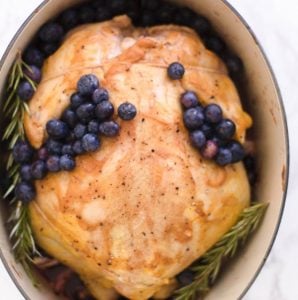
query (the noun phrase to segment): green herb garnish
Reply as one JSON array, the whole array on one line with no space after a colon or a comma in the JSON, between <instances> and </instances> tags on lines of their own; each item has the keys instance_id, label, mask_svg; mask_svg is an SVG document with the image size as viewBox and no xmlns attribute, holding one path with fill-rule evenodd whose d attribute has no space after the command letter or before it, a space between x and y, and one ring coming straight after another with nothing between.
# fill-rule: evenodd
<instances>
[{"instance_id":1,"label":"green herb garnish","mask_svg":"<svg viewBox=\"0 0 298 300\"><path fill-rule=\"evenodd\" d=\"M192 269L195 273L195 278L192 283L176 291L175 300L196 300L198 295L203 296L209 291L211 286L215 281L218 276L220 270L224 259L233 257L240 245L243 245L251 233L256 230L268 206L266 203L257 203L245 209L240 216L238 221L216 244L199 259Z\"/></svg>"},{"instance_id":2,"label":"green herb garnish","mask_svg":"<svg viewBox=\"0 0 298 300\"><path fill-rule=\"evenodd\" d=\"M36 84L22 71L27 68L30 71L30 67L22 61L20 53L18 55L12 67L8 82L8 85L6 93L7 98L4 102L3 113L5 119L8 123L1 140L8 142L8 148L9 154L6 165L7 174L9 181L9 185L4 194L4 198L9 198L11 209L11 214L8 221L12 229L9 236L12 242L13 247L12 247L16 260L22 264L25 270L32 279L35 284L37 283L32 271L32 257L39 255L36 246L32 232L30 223L28 203L27 205L17 199L16 198L13 193L17 183L20 181L19 168L20 168L19 164L15 162L12 154L12 150L17 141L26 139L23 125L24 114L29 111L28 105L18 97L17 92L18 86L21 80L25 79L30 82L32 86L36 89Z\"/></svg>"}]
</instances>

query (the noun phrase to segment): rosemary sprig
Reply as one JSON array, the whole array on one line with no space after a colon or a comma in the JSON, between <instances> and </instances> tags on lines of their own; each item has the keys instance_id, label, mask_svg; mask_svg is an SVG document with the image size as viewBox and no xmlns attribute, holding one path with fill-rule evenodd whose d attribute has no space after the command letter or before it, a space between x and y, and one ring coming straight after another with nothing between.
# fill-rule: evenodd
<instances>
[{"instance_id":1,"label":"rosemary sprig","mask_svg":"<svg viewBox=\"0 0 298 300\"><path fill-rule=\"evenodd\" d=\"M25 79L30 82L32 86L36 89L36 84L22 71L27 68L30 71L30 67L22 61L20 53L19 53L12 67L8 81L7 94L6 92L7 97L4 103L3 112L5 120L7 120L8 124L1 139L8 142L8 149L9 154L6 165L6 170L10 184L5 193L3 198L9 198L12 209L10 217L8 221L11 226L10 238L12 241L14 254L16 258L23 266L25 270L32 279L34 284L38 283L32 273L32 257L39 254L37 251L30 224L28 205L18 200L13 194L15 188L20 179L19 170L19 164L15 162L12 154L12 150L17 141L25 139L25 134L23 124L24 113L29 112L28 104L21 100L17 94L18 84Z\"/></svg>"},{"instance_id":2,"label":"rosemary sprig","mask_svg":"<svg viewBox=\"0 0 298 300\"><path fill-rule=\"evenodd\" d=\"M32 271L33 260L33 256L40 256L35 244L29 220L29 209L28 205L24 205L21 201L17 201L15 206L9 219L13 226L10 232L9 238L13 240L13 245L12 249L16 258L22 265L26 272L32 280L34 285L38 285L37 279L35 277Z\"/></svg>"},{"instance_id":3,"label":"rosemary sprig","mask_svg":"<svg viewBox=\"0 0 298 300\"><path fill-rule=\"evenodd\" d=\"M257 203L244 210L236 224L208 251L201 257L196 265L192 269L195 274L195 278L192 283L176 291L175 300L195 300L199 294L201 296L206 294L218 276L220 270L224 259L233 257L240 245L244 244L248 237L258 226L268 206L266 203Z\"/></svg>"}]
</instances>

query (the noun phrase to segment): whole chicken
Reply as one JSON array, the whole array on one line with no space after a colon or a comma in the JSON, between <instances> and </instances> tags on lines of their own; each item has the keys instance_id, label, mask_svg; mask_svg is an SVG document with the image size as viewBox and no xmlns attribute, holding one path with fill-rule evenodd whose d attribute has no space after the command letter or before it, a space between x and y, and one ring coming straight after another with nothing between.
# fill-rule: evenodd
<instances>
[{"instance_id":1,"label":"whole chicken","mask_svg":"<svg viewBox=\"0 0 298 300\"><path fill-rule=\"evenodd\" d=\"M195 91L203 104L216 103L222 107L225 116L236 123L236 139L244 142L246 129L251 125L251 118L243 111L236 88L228 76L226 67L217 56L205 48L197 34L189 28L171 25L148 28L134 28L128 16L120 16L106 22L81 26L70 32L57 52L47 59L43 69L43 79L30 103L30 115L26 114L24 123L27 136L32 146L39 148L47 139L46 122L54 118L60 118L63 111L69 104L71 94L75 92L77 82L82 75L93 73L100 79L101 86L108 90L115 108L125 101L133 103L138 111L136 119L128 122L117 120L122 128L117 138L103 138L101 148L97 152L76 157L77 165L74 171L50 174L44 179L36 182L37 197L30 205L30 214L33 230L38 244L51 255L77 272L96 299L105 300L116 299L120 294L130 299L167 298L175 287L175 276L206 252L235 222L250 200L250 189L246 173L242 163L221 167L211 161L203 159L190 143L188 133L183 124L182 109L179 100L181 94L187 90ZM186 71L182 80L171 81L167 74L167 67L174 61L182 62Z\"/></svg>"}]
</instances>

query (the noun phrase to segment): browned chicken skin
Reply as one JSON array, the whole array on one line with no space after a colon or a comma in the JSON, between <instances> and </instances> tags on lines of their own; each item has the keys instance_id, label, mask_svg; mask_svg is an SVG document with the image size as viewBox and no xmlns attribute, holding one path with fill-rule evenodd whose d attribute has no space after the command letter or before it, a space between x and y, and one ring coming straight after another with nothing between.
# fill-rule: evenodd
<instances>
[{"instance_id":1,"label":"browned chicken skin","mask_svg":"<svg viewBox=\"0 0 298 300\"><path fill-rule=\"evenodd\" d=\"M248 180L242 162L222 168L201 158L199 153L191 147L182 119L182 113L179 101L180 94L187 90L195 90L204 104L217 103L223 108L225 116L233 120L237 127L236 139L244 141L246 129L251 125L251 119L242 109L238 94L220 59L206 49L196 34L191 29L175 26L162 26L145 29L133 28L128 17L124 16L103 23L83 26L70 33L59 50L47 60L43 70L43 80L30 104L31 114L25 117L25 129L30 142L36 147L40 147L46 138L45 125L50 118L58 118L69 103L70 96L75 90L78 79L84 74L93 73L97 75L102 85L109 90L113 104L117 107L126 100L133 103L138 109L137 117L131 122L120 121L121 129L119 137L112 139L105 138L101 148L98 152L77 157L77 166L74 171L48 175L46 179L36 182L37 198L31 205L32 226L38 243L50 254L77 271L95 297L102 300L115 299L118 292L131 299L147 299L153 296L165 297L175 286L172 279L213 245L235 222L241 211L248 205L250 196ZM182 81L168 80L166 69L174 61L180 61L187 69Z\"/></svg>"}]
</instances>

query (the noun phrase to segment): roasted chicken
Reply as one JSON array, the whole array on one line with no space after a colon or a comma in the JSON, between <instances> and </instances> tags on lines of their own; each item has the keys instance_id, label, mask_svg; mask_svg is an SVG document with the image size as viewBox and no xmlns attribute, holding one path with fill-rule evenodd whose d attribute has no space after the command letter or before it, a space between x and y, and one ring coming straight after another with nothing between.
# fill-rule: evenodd
<instances>
[{"instance_id":1,"label":"roasted chicken","mask_svg":"<svg viewBox=\"0 0 298 300\"><path fill-rule=\"evenodd\" d=\"M243 110L236 88L227 73L226 67L216 55L206 49L197 34L189 28L170 25L147 28L134 28L127 16L121 16L107 22L82 26L70 32L57 52L47 59L43 69L43 79L30 103L30 114L26 115L24 123L27 136L33 146L39 148L47 138L45 127L48 120L60 117L62 112L69 104L70 96L76 89L76 83L82 75L92 73L97 75L102 86L110 92L112 103L117 107L126 100L133 103L138 109L137 117L129 122L118 120L121 127L120 135L114 139L103 138L101 149L95 153L78 156L75 171L50 174L43 180L36 181L37 197L30 205L31 221L35 236L40 246L51 255L77 272L95 297L101 300L117 299L119 294L134 300L167 297L176 286L174 277L206 252L236 221L239 215L250 202L250 190L246 172L242 163L220 167L213 162L203 159L190 143L187 131L184 126L179 96L188 89L197 93L203 104L216 103L222 107L225 117L233 120L237 128L235 139L244 142L247 128L251 126L251 118ZM167 66L176 61L182 62L186 70L184 78L179 81L170 80L167 75Z\"/></svg>"}]
</instances>

